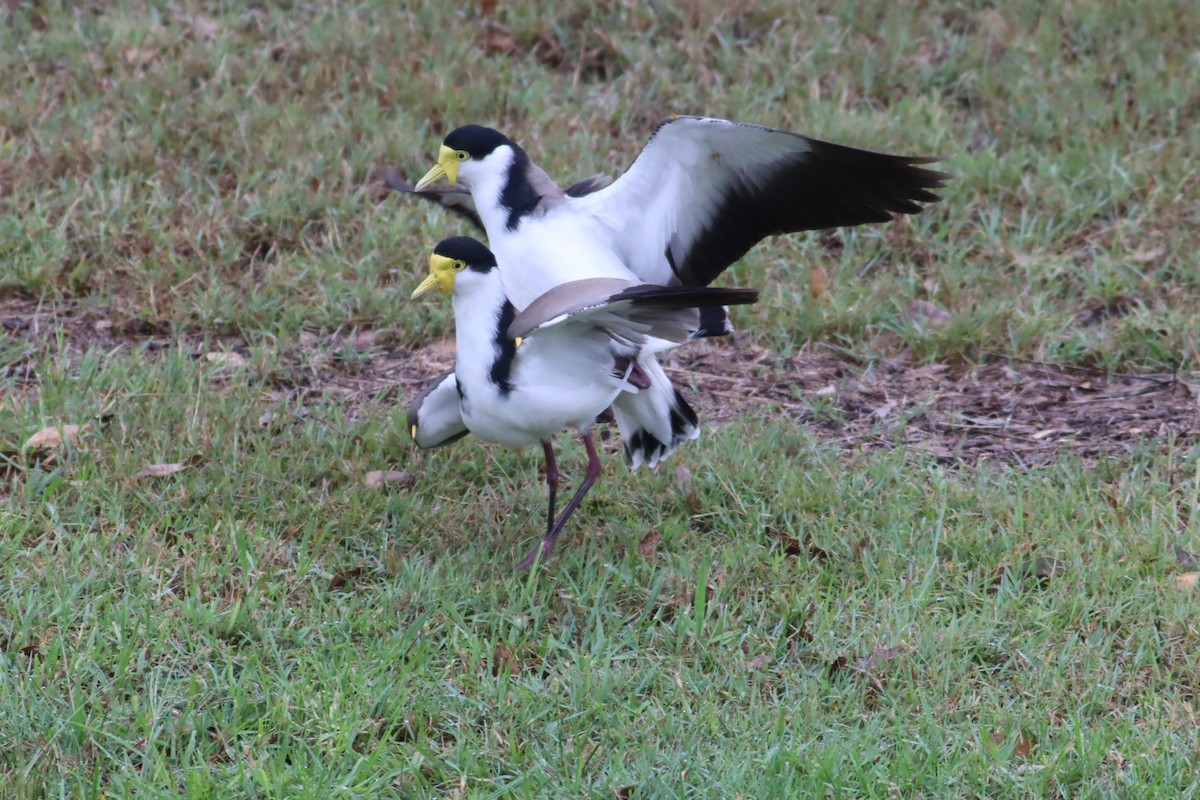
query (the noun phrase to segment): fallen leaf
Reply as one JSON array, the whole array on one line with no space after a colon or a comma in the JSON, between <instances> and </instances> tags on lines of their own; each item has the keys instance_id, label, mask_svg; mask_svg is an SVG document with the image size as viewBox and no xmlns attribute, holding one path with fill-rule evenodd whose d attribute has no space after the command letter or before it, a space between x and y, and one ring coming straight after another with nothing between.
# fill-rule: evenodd
<instances>
[{"instance_id":1,"label":"fallen leaf","mask_svg":"<svg viewBox=\"0 0 1200 800\"><path fill-rule=\"evenodd\" d=\"M492 675L497 676L502 673L513 674L519 671L520 665L512 649L506 643L498 643L494 650L491 667Z\"/></svg>"},{"instance_id":2,"label":"fallen leaf","mask_svg":"<svg viewBox=\"0 0 1200 800\"><path fill-rule=\"evenodd\" d=\"M756 670L770 664L773 660L773 656L768 653L764 652L758 654L744 663L747 670Z\"/></svg>"},{"instance_id":3,"label":"fallen leaf","mask_svg":"<svg viewBox=\"0 0 1200 800\"><path fill-rule=\"evenodd\" d=\"M632 800L635 795L636 785L626 785L619 787L616 791L616 796L617 800Z\"/></svg>"},{"instance_id":4,"label":"fallen leaf","mask_svg":"<svg viewBox=\"0 0 1200 800\"><path fill-rule=\"evenodd\" d=\"M332 576L327 587L327 591L331 592L340 590L352 581L360 577L366 573L366 568L361 565L349 569L337 572Z\"/></svg>"},{"instance_id":5,"label":"fallen leaf","mask_svg":"<svg viewBox=\"0 0 1200 800\"><path fill-rule=\"evenodd\" d=\"M541 64L548 67L556 68L562 65L566 58L566 52L553 31L538 33L532 48L532 52L536 60Z\"/></svg>"},{"instance_id":6,"label":"fallen leaf","mask_svg":"<svg viewBox=\"0 0 1200 800\"><path fill-rule=\"evenodd\" d=\"M1154 248L1140 249L1131 254L1130 259L1137 263L1145 263L1158 260L1164 255L1164 248L1158 247Z\"/></svg>"},{"instance_id":7,"label":"fallen leaf","mask_svg":"<svg viewBox=\"0 0 1200 800\"><path fill-rule=\"evenodd\" d=\"M812 298L817 299L824 295L830 286L831 280L826 270L820 266L815 266L810 269L810 284L809 291Z\"/></svg>"},{"instance_id":8,"label":"fallen leaf","mask_svg":"<svg viewBox=\"0 0 1200 800\"><path fill-rule=\"evenodd\" d=\"M693 509L698 506L698 497L694 485L691 472L686 466L680 465L676 467L675 476L678 487L685 497L685 502L689 509Z\"/></svg>"},{"instance_id":9,"label":"fallen leaf","mask_svg":"<svg viewBox=\"0 0 1200 800\"><path fill-rule=\"evenodd\" d=\"M390 483L395 483L402 487L408 486L412 484L413 478L412 474L406 471L384 470L369 471L365 477L365 482L368 487L373 488L378 488Z\"/></svg>"},{"instance_id":10,"label":"fallen leaf","mask_svg":"<svg viewBox=\"0 0 1200 800\"><path fill-rule=\"evenodd\" d=\"M830 555L828 551L814 544L810 535L803 542L785 533L776 530L770 526L767 531L778 539L783 549L785 555L795 557L806 554L810 557L817 560L826 560Z\"/></svg>"},{"instance_id":11,"label":"fallen leaf","mask_svg":"<svg viewBox=\"0 0 1200 800\"><path fill-rule=\"evenodd\" d=\"M131 46L125 48L122 52L122 57L126 64L139 68L144 66L154 59L158 52L153 48L140 48Z\"/></svg>"},{"instance_id":12,"label":"fallen leaf","mask_svg":"<svg viewBox=\"0 0 1200 800\"><path fill-rule=\"evenodd\" d=\"M519 48L517 40L510 32L500 26L495 26L486 31L479 39L479 44L484 53L490 55L501 53L513 54L517 52Z\"/></svg>"},{"instance_id":13,"label":"fallen leaf","mask_svg":"<svg viewBox=\"0 0 1200 800\"><path fill-rule=\"evenodd\" d=\"M848 658L843 655L839 655L831 661L827 668L827 676L832 677L845 668L849 662Z\"/></svg>"},{"instance_id":14,"label":"fallen leaf","mask_svg":"<svg viewBox=\"0 0 1200 800\"><path fill-rule=\"evenodd\" d=\"M951 321L952 315L947 311L930 302L923 300L916 300L907 307L901 314L901 318L920 330L943 327Z\"/></svg>"},{"instance_id":15,"label":"fallen leaf","mask_svg":"<svg viewBox=\"0 0 1200 800\"><path fill-rule=\"evenodd\" d=\"M882 692L884 687L881 681L873 674L872 670L879 665L895 658L900 651L900 647L891 647L887 648L878 648L867 655L852 662L845 656L839 656L831 662L828 668L828 675L832 677L842 671L864 676L870 680L873 689L878 692Z\"/></svg>"},{"instance_id":16,"label":"fallen leaf","mask_svg":"<svg viewBox=\"0 0 1200 800\"><path fill-rule=\"evenodd\" d=\"M636 548L638 554L644 558L649 559L654 558L657 554L657 547L662 538L657 531L652 529L645 535Z\"/></svg>"},{"instance_id":17,"label":"fallen leaf","mask_svg":"<svg viewBox=\"0 0 1200 800\"><path fill-rule=\"evenodd\" d=\"M1198 579L1200 581L1200 571L1194 571L1179 575L1177 579L1177 587L1182 590L1192 590L1196 587Z\"/></svg>"},{"instance_id":18,"label":"fallen leaf","mask_svg":"<svg viewBox=\"0 0 1200 800\"><path fill-rule=\"evenodd\" d=\"M865 673L870 671L873 667L891 660L898 655L900 649L897 645L896 647L878 648L867 655L857 660L851 665L851 669Z\"/></svg>"},{"instance_id":19,"label":"fallen leaf","mask_svg":"<svg viewBox=\"0 0 1200 800\"><path fill-rule=\"evenodd\" d=\"M851 548L853 558L860 559L863 553L872 546L868 537L864 536L856 542L852 544Z\"/></svg>"},{"instance_id":20,"label":"fallen leaf","mask_svg":"<svg viewBox=\"0 0 1200 800\"><path fill-rule=\"evenodd\" d=\"M28 451L44 451L61 449L66 445L74 445L81 434L91 426L85 425L69 424L67 425L46 427L31 436L24 445L24 449Z\"/></svg>"},{"instance_id":21,"label":"fallen leaf","mask_svg":"<svg viewBox=\"0 0 1200 800\"><path fill-rule=\"evenodd\" d=\"M220 23L211 18L199 15L195 15L187 19L193 31L199 36L213 40L217 39L221 29Z\"/></svg>"},{"instance_id":22,"label":"fallen leaf","mask_svg":"<svg viewBox=\"0 0 1200 800\"><path fill-rule=\"evenodd\" d=\"M1118 296L1089 306L1077 313L1074 320L1075 324L1085 327L1097 324L1111 318L1118 318L1127 314L1136 308L1137 302L1135 298L1123 295Z\"/></svg>"},{"instance_id":23,"label":"fallen leaf","mask_svg":"<svg viewBox=\"0 0 1200 800\"><path fill-rule=\"evenodd\" d=\"M245 358L236 352L231 351L227 352L210 352L205 355L206 360L219 366L239 367L244 366L247 362Z\"/></svg>"},{"instance_id":24,"label":"fallen leaf","mask_svg":"<svg viewBox=\"0 0 1200 800\"><path fill-rule=\"evenodd\" d=\"M880 420L884 419L894 411L898 405L898 401L894 399L889 399L882 405L878 407L871 412L871 416Z\"/></svg>"},{"instance_id":25,"label":"fallen leaf","mask_svg":"<svg viewBox=\"0 0 1200 800\"><path fill-rule=\"evenodd\" d=\"M1034 747L1034 741L1022 735L1018 735L1014 748L1014 755L1023 758L1028 756Z\"/></svg>"},{"instance_id":26,"label":"fallen leaf","mask_svg":"<svg viewBox=\"0 0 1200 800\"><path fill-rule=\"evenodd\" d=\"M498 5L498 0L480 0L479 5L480 15L486 17L493 16Z\"/></svg>"},{"instance_id":27,"label":"fallen leaf","mask_svg":"<svg viewBox=\"0 0 1200 800\"><path fill-rule=\"evenodd\" d=\"M796 642L811 643L814 641L814 636L808 629L808 621L807 619L798 626L793 625L789 625L789 633L788 638L790 646L795 646Z\"/></svg>"},{"instance_id":28,"label":"fallen leaf","mask_svg":"<svg viewBox=\"0 0 1200 800\"><path fill-rule=\"evenodd\" d=\"M785 555L795 557L804 552L804 546L799 540L785 534L777 534Z\"/></svg>"},{"instance_id":29,"label":"fallen leaf","mask_svg":"<svg viewBox=\"0 0 1200 800\"><path fill-rule=\"evenodd\" d=\"M993 9L988 9L977 16L976 20L979 30L983 35L985 43L985 52L988 63L996 63L1003 57L1008 48L1008 44L1011 39L1011 27L1000 12Z\"/></svg>"},{"instance_id":30,"label":"fallen leaf","mask_svg":"<svg viewBox=\"0 0 1200 800\"><path fill-rule=\"evenodd\" d=\"M843 669L847 669L860 673L868 673L870 669L878 665L894 659L900 651L900 646L884 648L877 648L870 653L851 662L848 657L843 655L835 658L830 664L828 669L830 676Z\"/></svg>"},{"instance_id":31,"label":"fallen leaf","mask_svg":"<svg viewBox=\"0 0 1200 800\"><path fill-rule=\"evenodd\" d=\"M1178 545L1174 545L1174 553L1180 565L1186 569L1193 570L1200 570L1200 557L1182 549Z\"/></svg>"},{"instance_id":32,"label":"fallen leaf","mask_svg":"<svg viewBox=\"0 0 1200 800\"><path fill-rule=\"evenodd\" d=\"M1032 578L1042 585L1065 573L1067 568L1065 563L1052 557L1040 556L1025 561L1015 566L1002 565L993 572L993 584L999 584L1007 574L1014 583L1020 583Z\"/></svg>"},{"instance_id":33,"label":"fallen leaf","mask_svg":"<svg viewBox=\"0 0 1200 800\"><path fill-rule=\"evenodd\" d=\"M144 468L134 475L134 479L139 479L163 477L169 475L179 472L185 469L187 465L180 463L162 463L148 466Z\"/></svg>"}]
</instances>

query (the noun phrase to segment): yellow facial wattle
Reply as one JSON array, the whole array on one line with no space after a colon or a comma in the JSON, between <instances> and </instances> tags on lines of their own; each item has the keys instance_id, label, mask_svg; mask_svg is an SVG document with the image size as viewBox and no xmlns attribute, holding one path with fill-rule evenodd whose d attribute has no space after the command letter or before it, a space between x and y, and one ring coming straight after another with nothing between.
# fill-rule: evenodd
<instances>
[{"instance_id":1,"label":"yellow facial wattle","mask_svg":"<svg viewBox=\"0 0 1200 800\"><path fill-rule=\"evenodd\" d=\"M440 148L437 162L415 186L415 191L421 191L440 179L445 178L452 187L456 183L460 160L457 152L443 144Z\"/></svg>"}]
</instances>

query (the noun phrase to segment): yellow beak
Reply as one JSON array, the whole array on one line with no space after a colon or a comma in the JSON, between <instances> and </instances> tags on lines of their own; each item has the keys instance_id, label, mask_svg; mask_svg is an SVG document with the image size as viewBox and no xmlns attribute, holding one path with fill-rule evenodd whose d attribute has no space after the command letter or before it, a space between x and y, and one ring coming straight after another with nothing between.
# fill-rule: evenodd
<instances>
[{"instance_id":1,"label":"yellow beak","mask_svg":"<svg viewBox=\"0 0 1200 800\"><path fill-rule=\"evenodd\" d=\"M445 293L450 293L453 288L455 275L454 260L434 253L430 257L430 273L414 291L411 296L414 299L437 286Z\"/></svg>"},{"instance_id":2,"label":"yellow beak","mask_svg":"<svg viewBox=\"0 0 1200 800\"><path fill-rule=\"evenodd\" d=\"M459 163L454 150L443 144L440 148L437 162L416 185L414 190L420 192L438 180L445 178L452 187L456 182Z\"/></svg>"}]
</instances>

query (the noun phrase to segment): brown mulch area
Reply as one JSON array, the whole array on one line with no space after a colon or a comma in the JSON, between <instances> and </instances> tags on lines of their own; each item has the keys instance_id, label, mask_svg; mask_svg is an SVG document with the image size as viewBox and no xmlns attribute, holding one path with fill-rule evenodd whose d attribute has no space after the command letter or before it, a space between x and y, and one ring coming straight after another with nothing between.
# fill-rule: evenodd
<instances>
[{"instance_id":1,"label":"brown mulch area","mask_svg":"<svg viewBox=\"0 0 1200 800\"><path fill-rule=\"evenodd\" d=\"M1200 383L1194 376L1118 374L996 357L982 364L932 364L913 366L898 360L882 360L866 365L821 352L820 346L787 358L735 340L705 340L673 352L666 365L677 382L691 385L693 402L707 424L725 424L758 407L770 415L784 415L845 450L905 448L948 462L972 463L985 459L1020 465L1042 464L1064 451L1089 459L1122 453L1149 441L1187 445L1200 439ZM274 376L264 392L264 403L285 395L340 398L363 414L379 404L399 404L452 365L453 347L448 339L406 349L396 331L368 331L347 335L305 335L280 367L294 361L294 375ZM149 353L171 346L201 358L214 349L239 350L240 341L177 337L143 324L115 326L93 316L11 300L0 303L0 335L54 348L60 336L70 351L100 348L115 355L142 347ZM31 358L0 362L0 376L34 390L38 381ZM348 349L359 357L342 358Z\"/></svg>"},{"instance_id":2,"label":"brown mulch area","mask_svg":"<svg viewBox=\"0 0 1200 800\"><path fill-rule=\"evenodd\" d=\"M728 401L735 416L747 404L767 405L791 416L821 437L847 449L890 449L901 447L935 456L940 460L974 462L985 458L1021 465L1039 465L1066 451L1088 459L1125 452L1149 440L1184 445L1200 440L1200 384L1177 375L1111 374L1091 369L1020 361L999 356L982 364L932 364L913 366L894 360L880 360L868 366L814 351L783 359L755 346L713 347L698 343L688 350L678 351L670 365L718 402L701 399L707 417L725 418L727 411L718 401Z\"/></svg>"}]
</instances>

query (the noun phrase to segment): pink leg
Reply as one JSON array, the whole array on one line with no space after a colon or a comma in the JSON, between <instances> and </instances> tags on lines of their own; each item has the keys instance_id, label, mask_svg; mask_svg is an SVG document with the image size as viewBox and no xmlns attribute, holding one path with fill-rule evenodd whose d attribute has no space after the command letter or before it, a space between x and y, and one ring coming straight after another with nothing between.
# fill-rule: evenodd
<instances>
[{"instance_id":1,"label":"pink leg","mask_svg":"<svg viewBox=\"0 0 1200 800\"><path fill-rule=\"evenodd\" d=\"M585 478L557 520L547 533L540 545L536 547L516 566L517 571L527 568L540 558L545 559L551 551L567 520L577 508L586 494L601 474L602 466L596 451L591 431L585 434L580 434L580 438L584 445L588 456L588 464Z\"/></svg>"}]
</instances>

